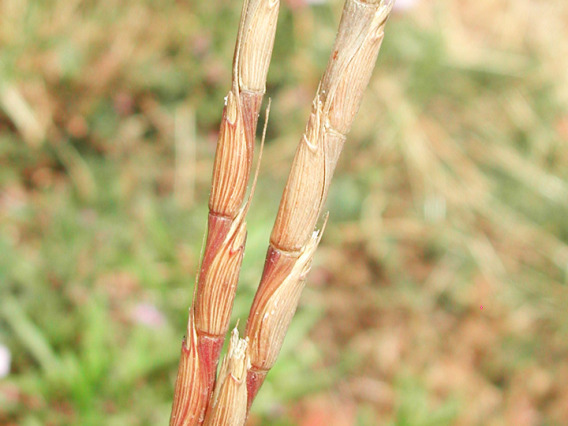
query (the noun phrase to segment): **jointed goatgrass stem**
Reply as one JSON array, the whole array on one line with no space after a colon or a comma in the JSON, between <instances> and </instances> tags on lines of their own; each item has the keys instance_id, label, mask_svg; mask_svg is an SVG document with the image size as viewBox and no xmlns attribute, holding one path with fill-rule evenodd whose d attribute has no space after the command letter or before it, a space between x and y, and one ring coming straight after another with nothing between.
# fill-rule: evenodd
<instances>
[{"instance_id":1,"label":"jointed goatgrass stem","mask_svg":"<svg viewBox=\"0 0 568 426\"><path fill-rule=\"evenodd\" d=\"M331 56L315 97L306 129L298 146L273 229L262 278L251 308L244 341L234 331L216 386L215 377L219 355L228 327L246 239L245 217L249 203L244 201L252 164L254 137L274 35L279 1L245 0L234 58L233 86L226 99L214 166L207 237L204 254L188 325L188 335L183 344L170 425L184 425L205 423L215 425L241 425L267 373L274 364L295 311L322 232L313 231L322 211L339 156L369 80L384 34L384 27L393 5L392 0L347 0Z\"/></svg>"},{"instance_id":2,"label":"jointed goatgrass stem","mask_svg":"<svg viewBox=\"0 0 568 426\"><path fill-rule=\"evenodd\" d=\"M345 140L361 101L363 93L369 81L384 35L384 27L392 7L392 1L374 1L346 0L336 40L325 72L312 105L312 111L305 131L298 146L273 229L262 278L252 306L247 324L246 335L249 340L249 348L251 367L247 378L249 408L268 371L273 365L278 355L290 321L295 311L313 255L321 236L313 232L325 202L332 176Z\"/></svg>"},{"instance_id":3,"label":"jointed goatgrass stem","mask_svg":"<svg viewBox=\"0 0 568 426\"><path fill-rule=\"evenodd\" d=\"M170 425L182 425L199 424L203 421L214 384L219 355L227 332L243 254L246 236L246 224L245 219L248 203L243 205L252 165L255 133L260 106L265 89L265 82L272 51L280 0L245 0L238 33L233 62L233 85L226 98L213 170L212 188L209 203L208 233L188 325L188 338L183 344ZM186 386L189 377L193 378L190 386ZM189 402L194 404L187 408Z\"/></svg>"}]
</instances>

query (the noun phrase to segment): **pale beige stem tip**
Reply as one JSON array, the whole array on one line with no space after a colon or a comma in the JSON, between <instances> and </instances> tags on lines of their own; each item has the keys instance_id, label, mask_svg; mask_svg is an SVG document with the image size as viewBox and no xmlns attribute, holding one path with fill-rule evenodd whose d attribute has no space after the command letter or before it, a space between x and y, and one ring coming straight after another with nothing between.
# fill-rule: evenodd
<instances>
[{"instance_id":1,"label":"pale beige stem tip","mask_svg":"<svg viewBox=\"0 0 568 426\"><path fill-rule=\"evenodd\" d=\"M297 252L306 244L322 211L334 171L347 134L360 105L363 93L368 84L384 34L384 27L392 6L392 1L375 1L347 0L343 13L335 43L325 72L312 105L312 111L304 133L298 146L290 174L284 191L271 237L271 244L282 251Z\"/></svg>"},{"instance_id":2,"label":"pale beige stem tip","mask_svg":"<svg viewBox=\"0 0 568 426\"><path fill-rule=\"evenodd\" d=\"M246 419L247 399L246 377L248 368L250 367L247 349L247 340L239 338L238 330L235 328L232 333L227 354L223 360L213 397L213 400L208 410L204 424L208 426L238 426L243 425Z\"/></svg>"}]
</instances>

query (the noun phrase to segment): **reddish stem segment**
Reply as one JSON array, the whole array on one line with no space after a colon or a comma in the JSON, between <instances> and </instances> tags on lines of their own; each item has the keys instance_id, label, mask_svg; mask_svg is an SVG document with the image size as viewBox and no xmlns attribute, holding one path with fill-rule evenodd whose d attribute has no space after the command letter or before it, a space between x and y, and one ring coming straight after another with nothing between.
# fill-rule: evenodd
<instances>
[{"instance_id":1,"label":"reddish stem segment","mask_svg":"<svg viewBox=\"0 0 568 426\"><path fill-rule=\"evenodd\" d=\"M268 371L256 371L251 368L247 374L247 412L249 412L253 402L256 396L266 377Z\"/></svg>"},{"instance_id":2,"label":"reddish stem segment","mask_svg":"<svg viewBox=\"0 0 568 426\"><path fill-rule=\"evenodd\" d=\"M193 326L193 314L191 311L188 327L188 335L182 344L179 367L175 387L175 396L170 419L170 425L189 425L198 424L203 421L209 397L207 386L203 386L207 381L207 373L200 362L200 358L198 344L198 339Z\"/></svg>"}]
</instances>

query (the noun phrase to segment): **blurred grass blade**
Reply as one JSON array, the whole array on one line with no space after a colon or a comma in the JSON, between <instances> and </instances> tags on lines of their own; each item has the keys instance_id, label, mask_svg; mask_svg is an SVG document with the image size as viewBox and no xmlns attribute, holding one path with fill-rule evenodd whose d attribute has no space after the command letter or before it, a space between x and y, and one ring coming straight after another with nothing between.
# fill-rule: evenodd
<instances>
[{"instance_id":1,"label":"blurred grass blade","mask_svg":"<svg viewBox=\"0 0 568 426\"><path fill-rule=\"evenodd\" d=\"M18 339L26 348L47 375L51 375L59 370L60 362L58 358L48 342L48 340L40 328L36 326L21 308L19 303L15 298L9 297L3 301L0 309L5 320L13 330Z\"/></svg>"},{"instance_id":2,"label":"blurred grass blade","mask_svg":"<svg viewBox=\"0 0 568 426\"><path fill-rule=\"evenodd\" d=\"M15 86L0 82L0 106L12 121L21 134L25 142L31 147L35 149L39 148L42 144L46 135L46 129L41 124L32 108Z\"/></svg>"}]
</instances>

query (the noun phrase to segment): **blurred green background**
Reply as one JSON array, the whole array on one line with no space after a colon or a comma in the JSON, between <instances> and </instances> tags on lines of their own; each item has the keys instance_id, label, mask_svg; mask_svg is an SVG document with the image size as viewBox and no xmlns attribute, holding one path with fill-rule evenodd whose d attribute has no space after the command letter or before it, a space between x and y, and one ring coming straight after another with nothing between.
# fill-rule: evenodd
<instances>
[{"instance_id":1,"label":"blurred green background","mask_svg":"<svg viewBox=\"0 0 568 426\"><path fill-rule=\"evenodd\" d=\"M254 425L568 425L568 26L568 4L562 0L400 0L389 23L378 65L338 167L328 203L331 218L280 359L258 396L250 422ZM231 62L241 3L221 0L0 0L0 385L0 425L152 425L167 424L179 353L205 228L212 163L224 97L230 86ZM340 1L283 0L267 89L273 105L257 189L249 217L247 249L233 316L242 329L259 277L280 194L320 76L327 61L342 6Z\"/></svg>"}]
</instances>

